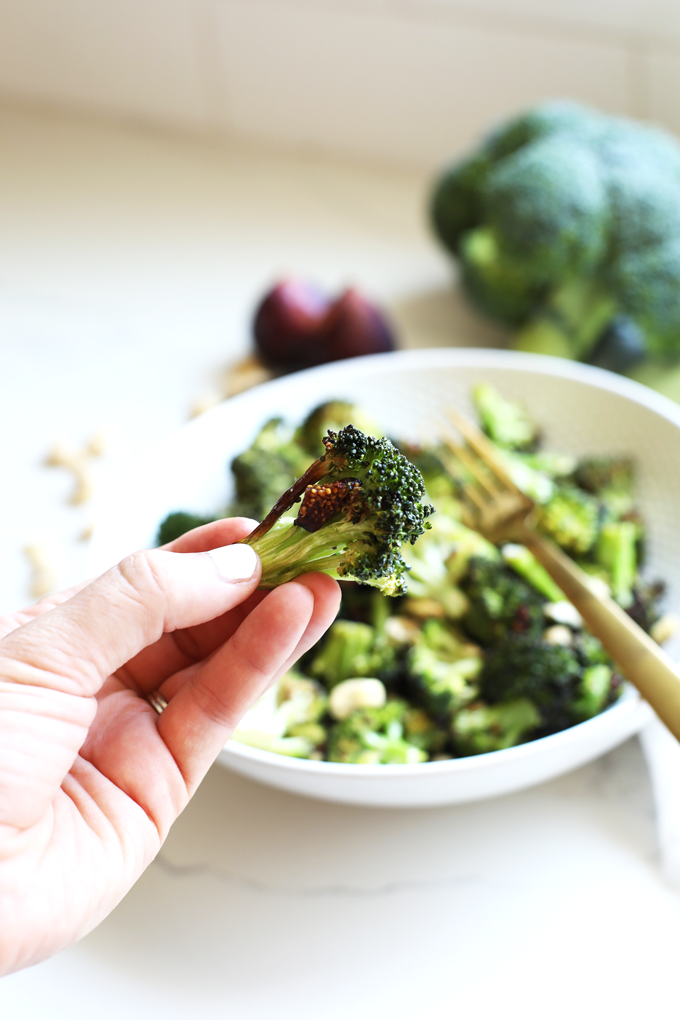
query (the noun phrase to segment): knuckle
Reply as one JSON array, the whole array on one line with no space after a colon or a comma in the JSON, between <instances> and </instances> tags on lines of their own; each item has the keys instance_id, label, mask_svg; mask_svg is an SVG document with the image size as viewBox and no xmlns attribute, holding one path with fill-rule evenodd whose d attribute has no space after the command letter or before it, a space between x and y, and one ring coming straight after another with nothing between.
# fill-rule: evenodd
<instances>
[{"instance_id":1,"label":"knuckle","mask_svg":"<svg viewBox=\"0 0 680 1020\"><path fill-rule=\"evenodd\" d=\"M127 599L147 606L151 605L155 608L159 601L165 602L166 597L166 587L163 571L160 565L158 555L155 551L139 551L126 556L116 567L121 594Z\"/></svg>"}]
</instances>

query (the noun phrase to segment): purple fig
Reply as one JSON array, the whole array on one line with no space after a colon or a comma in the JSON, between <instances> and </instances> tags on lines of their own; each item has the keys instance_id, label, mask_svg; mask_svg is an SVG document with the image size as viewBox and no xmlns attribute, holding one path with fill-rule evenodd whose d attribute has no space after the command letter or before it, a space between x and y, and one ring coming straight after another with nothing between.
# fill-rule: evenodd
<instances>
[{"instance_id":1,"label":"purple fig","mask_svg":"<svg viewBox=\"0 0 680 1020\"><path fill-rule=\"evenodd\" d=\"M277 284L265 297L257 310L254 322L254 335L258 352L271 367L289 371L346 358L389 351L395 347L393 334L381 311L354 289L349 289L331 303L313 284L299 280L288 280Z\"/></svg>"}]
</instances>

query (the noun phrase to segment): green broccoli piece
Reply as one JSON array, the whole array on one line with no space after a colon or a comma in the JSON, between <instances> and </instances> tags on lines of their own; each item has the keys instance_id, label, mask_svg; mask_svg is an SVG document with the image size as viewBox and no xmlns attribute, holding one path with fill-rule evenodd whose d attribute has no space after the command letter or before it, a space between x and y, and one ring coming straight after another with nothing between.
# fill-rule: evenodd
<instances>
[{"instance_id":1,"label":"green broccoli piece","mask_svg":"<svg viewBox=\"0 0 680 1020\"><path fill-rule=\"evenodd\" d=\"M243 717L232 735L232 739L256 748L292 757L307 758L321 756L319 748L325 744L327 735L325 727L320 722L327 710L328 701L324 689L317 683L292 669L269 689Z\"/></svg>"},{"instance_id":2,"label":"green broccoli piece","mask_svg":"<svg viewBox=\"0 0 680 1020\"><path fill-rule=\"evenodd\" d=\"M156 538L156 546L168 544L193 529L213 522L219 518L213 517L206 517L183 511L169 513L159 526Z\"/></svg>"},{"instance_id":3,"label":"green broccoli piece","mask_svg":"<svg viewBox=\"0 0 680 1020\"><path fill-rule=\"evenodd\" d=\"M421 599L434 600L449 619L459 619L468 609L467 599L453 581L449 565L457 571L460 566L461 544L466 544L469 528L439 511L434 518L432 528L423 535L414 547L407 547L401 552L409 568L409 599Z\"/></svg>"},{"instance_id":4,"label":"green broccoli piece","mask_svg":"<svg viewBox=\"0 0 680 1020\"><path fill-rule=\"evenodd\" d=\"M317 406L307 417L295 433L295 440L308 455L316 456L323 447L323 441L329 430L338 431L350 424L368 435L379 435L378 426L367 413L350 402L338 400L332 400Z\"/></svg>"},{"instance_id":5,"label":"green broccoli piece","mask_svg":"<svg viewBox=\"0 0 680 1020\"><path fill-rule=\"evenodd\" d=\"M407 702L394 699L381 708L357 709L344 720L331 727L328 742L328 761L356 764L411 764L427 761L428 753L404 738L404 720L408 710Z\"/></svg>"},{"instance_id":6,"label":"green broccoli piece","mask_svg":"<svg viewBox=\"0 0 680 1020\"><path fill-rule=\"evenodd\" d=\"M599 533L600 517L600 503L594 497L578 488L565 485L557 488L551 500L537 510L538 527L559 546L572 555L581 556L589 552L595 544Z\"/></svg>"},{"instance_id":7,"label":"green broccoli piece","mask_svg":"<svg viewBox=\"0 0 680 1020\"><path fill-rule=\"evenodd\" d=\"M460 710L454 717L451 728L456 752L464 756L487 753L512 747L526 740L541 724L541 716L535 705L528 698L520 698L515 700L489 705L479 702Z\"/></svg>"},{"instance_id":8,"label":"green broccoli piece","mask_svg":"<svg viewBox=\"0 0 680 1020\"><path fill-rule=\"evenodd\" d=\"M539 593L551 602L558 602L564 599L564 594L546 570L538 561L528 548L519 544L509 543L502 547L501 553L504 561Z\"/></svg>"},{"instance_id":9,"label":"green broccoli piece","mask_svg":"<svg viewBox=\"0 0 680 1020\"><path fill-rule=\"evenodd\" d=\"M396 666L396 652L380 631L366 623L342 619L336 621L317 647L316 652L308 668L311 675L322 681L329 690L344 680L355 677L376 677L380 679L389 679Z\"/></svg>"},{"instance_id":10,"label":"green broccoli piece","mask_svg":"<svg viewBox=\"0 0 680 1020\"><path fill-rule=\"evenodd\" d=\"M462 513L462 506L459 497L459 485L446 466L446 462L451 456L447 448L441 446L425 448L408 443L400 444L401 451L422 474L426 492L426 497L435 507L438 516L442 515L458 520Z\"/></svg>"},{"instance_id":11,"label":"green broccoli piece","mask_svg":"<svg viewBox=\"0 0 680 1020\"><path fill-rule=\"evenodd\" d=\"M485 222L496 235L500 251L525 270L526 277L534 283L554 284L577 272L589 272L604 254L607 240L608 212L607 190L597 159L589 147L575 144L572 138L560 132L536 140L499 161L488 176L483 195Z\"/></svg>"},{"instance_id":12,"label":"green broccoli piece","mask_svg":"<svg viewBox=\"0 0 680 1020\"><path fill-rule=\"evenodd\" d=\"M487 152L481 151L445 171L435 185L432 196L431 207L431 221L436 232L444 246L452 252L457 252L461 240L471 228L475 227L482 219L482 189L492 164Z\"/></svg>"},{"instance_id":13,"label":"green broccoli piece","mask_svg":"<svg viewBox=\"0 0 680 1020\"><path fill-rule=\"evenodd\" d=\"M490 704L527 698L535 704L540 712L543 725L548 732L566 728L574 722L571 708L576 687L581 678L582 667L578 652L571 647L549 643L541 638L526 634L510 633L488 652L480 676L481 697Z\"/></svg>"},{"instance_id":14,"label":"green broccoli piece","mask_svg":"<svg viewBox=\"0 0 680 1020\"><path fill-rule=\"evenodd\" d=\"M407 566L400 553L403 543L413 543L429 526L427 519L433 508L419 503L424 491L422 475L389 441L366 436L351 424L338 433L330 432L324 440L325 451L279 499L265 519L244 541L255 548L262 563L261 588L272 588L309 571L324 571L332 576L377 586L384 594L401 595L406 591ZM297 518L282 518L282 514L303 496Z\"/></svg>"},{"instance_id":15,"label":"green broccoli piece","mask_svg":"<svg viewBox=\"0 0 680 1020\"><path fill-rule=\"evenodd\" d=\"M403 718L404 736L408 743L417 747L431 755L441 752L447 743L447 732L439 726L431 716L420 707L409 707Z\"/></svg>"},{"instance_id":16,"label":"green broccoli piece","mask_svg":"<svg viewBox=\"0 0 680 1020\"><path fill-rule=\"evenodd\" d=\"M596 562L606 570L610 578L610 586L614 599L624 608L630 607L634 601L633 591L637 575L637 526L631 521L608 522L602 526L597 542L595 552Z\"/></svg>"},{"instance_id":17,"label":"green broccoli piece","mask_svg":"<svg viewBox=\"0 0 680 1020\"><path fill-rule=\"evenodd\" d=\"M473 388L473 400L483 431L501 448L516 451L531 449L536 445L539 437L538 427L531 419L521 404L508 400L501 395L496 388L487 383L480 383Z\"/></svg>"},{"instance_id":18,"label":"green broccoli piece","mask_svg":"<svg viewBox=\"0 0 680 1020\"><path fill-rule=\"evenodd\" d=\"M590 457L581 459L575 467L574 480L579 487L596 496L604 505L610 517L619 518L632 512L634 505L634 466L630 458L618 456L610 457Z\"/></svg>"},{"instance_id":19,"label":"green broccoli piece","mask_svg":"<svg viewBox=\"0 0 680 1020\"><path fill-rule=\"evenodd\" d=\"M670 135L650 126L598 113L571 103L546 103L507 123L436 182L431 211L434 228L441 242L460 262L462 283L471 301L486 314L518 329L514 345L523 349L588 360L617 371L637 372L636 364L646 356L667 360L680 358L680 144Z\"/></svg>"},{"instance_id":20,"label":"green broccoli piece","mask_svg":"<svg viewBox=\"0 0 680 1020\"><path fill-rule=\"evenodd\" d=\"M541 634L545 626L543 607L545 599L504 563L499 556L497 561L477 556L470 560L468 570L460 584L470 603L470 608L462 620L463 628L485 646L491 645L503 638L508 631Z\"/></svg>"},{"instance_id":21,"label":"green broccoli piece","mask_svg":"<svg viewBox=\"0 0 680 1020\"><path fill-rule=\"evenodd\" d=\"M518 326L524 322L542 298L545 287L528 279L522 267L517 265L513 258L501 251L497 236L490 227L482 227L469 231L462 236L459 249L462 284L471 302L489 317L502 323Z\"/></svg>"},{"instance_id":22,"label":"green broccoli piece","mask_svg":"<svg viewBox=\"0 0 680 1020\"><path fill-rule=\"evenodd\" d=\"M261 521L276 500L309 465L309 455L294 440L292 430L279 418L273 418L264 425L249 448L232 460L231 469L234 477L235 495L230 511L233 516L245 516ZM315 453L321 449L320 443Z\"/></svg>"},{"instance_id":23,"label":"green broccoli piece","mask_svg":"<svg viewBox=\"0 0 680 1020\"><path fill-rule=\"evenodd\" d=\"M429 620L424 625L418 638L406 654L407 685L427 710L438 716L450 714L477 698L479 690L476 680L482 668L481 650L460 636L451 628L437 620Z\"/></svg>"},{"instance_id":24,"label":"green broccoli piece","mask_svg":"<svg viewBox=\"0 0 680 1020\"><path fill-rule=\"evenodd\" d=\"M576 697L573 703L573 713L576 721L583 721L598 715L606 706L612 693L613 670L606 664L596 664L585 670L576 691Z\"/></svg>"}]
</instances>

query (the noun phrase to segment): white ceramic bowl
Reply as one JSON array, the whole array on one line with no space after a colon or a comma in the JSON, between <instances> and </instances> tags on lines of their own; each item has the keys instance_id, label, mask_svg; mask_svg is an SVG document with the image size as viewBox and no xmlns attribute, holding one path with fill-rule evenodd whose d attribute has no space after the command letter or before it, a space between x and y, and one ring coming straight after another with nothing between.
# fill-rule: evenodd
<instances>
[{"instance_id":1,"label":"white ceramic bowl","mask_svg":"<svg viewBox=\"0 0 680 1020\"><path fill-rule=\"evenodd\" d=\"M337 363L278 379L229 400L184 427L155 450L143 450L101 501L91 555L93 573L107 568L131 550L152 544L158 523L170 510L185 509L209 514L224 506L230 496L229 460L249 444L265 419L278 414L296 422L320 401L334 397L354 400L371 412L389 436L425 440L437 436L444 408L452 404L470 413L470 387L486 379L508 397L521 399L544 428L546 447L570 453L626 453L637 460L641 507L649 528L647 577L663 577L669 584L669 608L680 605L680 548L678 518L680 507L680 407L639 384L600 370L547 357L495 350L441 349L374 356ZM219 762L254 779L304 795L355 804L408 807L460 802L499 795L540 783L594 759L637 732L650 717L649 707L629 688L619 701L598 717L551 736L499 752L443 762L393 766L347 765L291 759L229 741Z\"/></svg>"}]
</instances>

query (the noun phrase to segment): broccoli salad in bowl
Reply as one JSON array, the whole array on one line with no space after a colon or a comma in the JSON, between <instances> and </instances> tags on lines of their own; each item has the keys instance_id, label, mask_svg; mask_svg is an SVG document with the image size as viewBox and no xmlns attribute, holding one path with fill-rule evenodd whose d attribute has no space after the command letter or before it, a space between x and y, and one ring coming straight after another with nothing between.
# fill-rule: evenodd
<instances>
[{"instance_id":1,"label":"broccoli salad in bowl","mask_svg":"<svg viewBox=\"0 0 680 1020\"><path fill-rule=\"evenodd\" d=\"M409 495L425 503L399 502L396 509L416 514L396 556L406 585L372 579L366 584L341 577L368 579L356 569L328 570L340 578L344 590L339 617L324 637L245 714L233 736L234 741L289 757L349 764L410 764L459 758L501 750L564 730L597 715L618 699L624 681L598 640L584 629L580 616L526 547L513 543L495 545L464 524L460 472L445 442L421 446L396 442L402 453L388 458L409 481ZM623 456L578 458L542 447L540 427L520 404L506 399L490 384L479 383L472 393L479 421L516 485L536 502L538 527L564 550L658 642L669 636L673 621L659 609L665 586L641 579L646 528L635 503L634 463ZM251 445L231 461L236 494L227 514L265 519L287 492L304 492L297 482L310 470L309 461L332 442L335 456L345 429L350 437L382 434L364 411L340 400L318 406L301 424L290 425L278 417L265 424ZM162 544L207 520L177 511L164 519L157 538ZM386 440L365 438L364 449L384 457ZM326 544L333 541L333 514Z\"/></svg>"}]
</instances>

